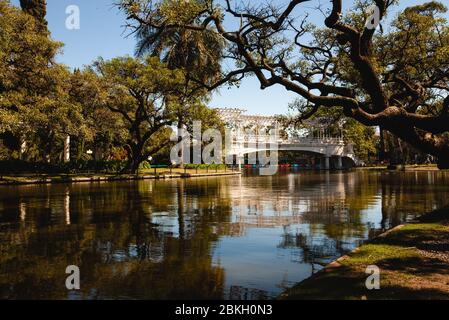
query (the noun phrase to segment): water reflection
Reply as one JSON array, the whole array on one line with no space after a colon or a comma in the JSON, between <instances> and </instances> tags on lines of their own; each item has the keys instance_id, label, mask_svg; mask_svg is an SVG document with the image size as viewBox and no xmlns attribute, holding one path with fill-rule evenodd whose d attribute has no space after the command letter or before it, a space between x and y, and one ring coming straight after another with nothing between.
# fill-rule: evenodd
<instances>
[{"instance_id":1,"label":"water reflection","mask_svg":"<svg viewBox=\"0 0 449 320\"><path fill-rule=\"evenodd\" d=\"M101 299L266 299L274 297L293 284L310 276L324 265L377 233L423 213L445 205L449 194L448 174L436 172L387 173L373 172L355 172L346 174L286 173L271 177L252 176L170 181L148 181L42 186L0 187L0 298ZM74 264L81 268L81 292L68 292L65 288L65 267Z\"/></svg>"}]
</instances>

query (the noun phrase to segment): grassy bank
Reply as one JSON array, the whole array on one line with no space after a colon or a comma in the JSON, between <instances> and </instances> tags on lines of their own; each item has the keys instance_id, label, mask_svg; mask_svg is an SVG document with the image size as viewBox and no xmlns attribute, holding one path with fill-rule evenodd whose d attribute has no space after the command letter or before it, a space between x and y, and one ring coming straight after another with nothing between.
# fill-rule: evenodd
<instances>
[{"instance_id":1,"label":"grassy bank","mask_svg":"<svg viewBox=\"0 0 449 320\"><path fill-rule=\"evenodd\" d=\"M439 170L437 166L438 165L406 165L403 167L399 166L397 170L400 171L437 171ZM378 165L380 166L375 166L359 167L355 169L357 170L388 170L388 166L382 165Z\"/></svg>"},{"instance_id":2,"label":"grassy bank","mask_svg":"<svg viewBox=\"0 0 449 320\"><path fill-rule=\"evenodd\" d=\"M0 175L0 185L14 185L37 184L64 183L95 182L102 181L140 180L155 179L193 178L198 177L215 176L236 175L240 173L235 170L214 168L216 169L181 169L157 168L155 169L150 169L140 170L138 174L134 175L122 174L107 174L91 173L69 174L10 174Z\"/></svg>"},{"instance_id":3,"label":"grassy bank","mask_svg":"<svg viewBox=\"0 0 449 320\"><path fill-rule=\"evenodd\" d=\"M334 300L363 299L449 299L449 209L445 209L434 212L423 217L414 223L399 227L383 235L333 263L320 272L291 289L280 298L284 299L300 300L307 299L330 299ZM369 275L365 274L366 268L371 265L377 265L381 271L381 290L366 290L365 281Z\"/></svg>"}]
</instances>

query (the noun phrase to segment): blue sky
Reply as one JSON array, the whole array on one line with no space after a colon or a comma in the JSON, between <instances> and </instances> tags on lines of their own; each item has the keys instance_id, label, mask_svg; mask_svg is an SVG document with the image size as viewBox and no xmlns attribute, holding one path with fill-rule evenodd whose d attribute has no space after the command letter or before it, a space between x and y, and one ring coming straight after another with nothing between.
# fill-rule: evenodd
<instances>
[{"instance_id":1,"label":"blue sky","mask_svg":"<svg viewBox=\"0 0 449 320\"><path fill-rule=\"evenodd\" d=\"M126 34L123 26L125 21L123 15L113 6L114 0L47 0L47 18L53 38L66 44L59 60L73 68L88 64L100 56L106 59L127 54L131 55L134 53L135 41L132 37L125 38ZM254 114L268 115L284 113L288 110L288 104L294 100L296 95L288 92L281 87L269 88L262 91L258 82L253 77L244 81L240 87L231 89L223 88L219 93L215 94L211 103L211 107L237 107L245 109ZM81 20L81 30L68 30L65 26L65 21L67 17L66 8L70 5L76 5L80 8ZM402 7L425 2L420 0L402 0ZM18 5L19 0L12 0L13 4Z\"/></svg>"}]
</instances>

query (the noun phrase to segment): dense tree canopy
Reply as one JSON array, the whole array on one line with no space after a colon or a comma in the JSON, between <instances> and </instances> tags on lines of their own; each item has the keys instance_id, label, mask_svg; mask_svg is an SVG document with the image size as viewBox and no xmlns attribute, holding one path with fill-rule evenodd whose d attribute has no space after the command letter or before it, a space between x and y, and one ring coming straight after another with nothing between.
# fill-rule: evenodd
<instances>
[{"instance_id":1,"label":"dense tree canopy","mask_svg":"<svg viewBox=\"0 0 449 320\"><path fill-rule=\"evenodd\" d=\"M396 15L389 14L399 1L352 1L352 7L343 8L341 1L333 0L329 6L312 7L305 0L285 1L274 4L247 4L237 1L190 0L122 0L119 5L128 17L128 25L137 38L137 60L129 57L97 62L84 70L72 70L54 61L63 44L51 39L45 22L46 0L21 0L21 11L6 0L0 0L0 155L4 154L3 145L12 150L7 157L56 163L66 159L61 153L67 151L67 141L71 141L72 160L89 159L85 151L93 149L95 160L129 158L128 169L134 172L139 163L169 145L168 133L174 126L192 131L192 121L203 120L203 129L221 125L216 112L207 108L211 91L225 84L237 84L247 76L254 76L260 81L262 89L278 84L298 94L299 98L293 105L297 114L294 124L306 119L324 117L343 120L345 137L354 143L361 158L370 158L378 141L373 128L380 126L382 143L390 150L400 149L410 160L416 156L411 150L415 148L438 157L442 168L449 166L449 104L447 79L449 70L449 26L445 18L446 6L434 1L408 8ZM380 10L381 26L373 30L367 9L370 4L376 4ZM318 12L328 12L321 23Z\"/></svg>"},{"instance_id":2,"label":"dense tree canopy","mask_svg":"<svg viewBox=\"0 0 449 320\"><path fill-rule=\"evenodd\" d=\"M308 118L322 108L343 108L344 114L367 126L379 126L425 152L439 157L440 168L449 168L449 99L448 95L449 57L449 24L442 14L447 11L445 6L435 1L408 8L393 19L386 17L398 1L388 0L365 0L352 2L353 6L345 13L342 0L332 0L329 5L322 5L311 12L311 0L295 0L266 4L228 0L224 1L204 0L181 1L167 0L122 0L121 6L128 16L131 27L136 29L151 28L162 33L181 28L188 30L215 32L226 40L226 49L221 54L228 62L235 61L233 67L223 72L221 80L211 85L205 84L210 90L226 83L238 81L249 75L255 75L260 82L262 89L276 85L281 85L308 101L308 109L303 111L302 118ZM366 9L371 5L377 5L381 27L373 28L371 18ZM321 13L327 14L319 23L311 24L308 18L309 14L317 16Z\"/></svg>"},{"instance_id":3,"label":"dense tree canopy","mask_svg":"<svg viewBox=\"0 0 449 320\"><path fill-rule=\"evenodd\" d=\"M55 57L62 45L58 42L51 40L46 32L42 32L39 22L31 16L13 7L6 1L0 0L0 134L10 134L23 139L32 132L37 134L34 138L43 140L45 147L38 151L44 153L51 147L48 143L58 134L62 134L63 131L70 131L70 121L77 121L76 110L71 104L65 79L70 77L70 73L65 67L54 62Z\"/></svg>"},{"instance_id":4,"label":"dense tree canopy","mask_svg":"<svg viewBox=\"0 0 449 320\"><path fill-rule=\"evenodd\" d=\"M70 89L69 93L73 104L82 110L83 125L84 131L82 135L77 134L74 143L77 144L75 159L79 160L88 158L85 153L88 149L93 151L95 160L111 159L115 153L124 153L120 149L126 142L127 131L124 127L121 117L104 107L105 93L105 88L98 76L90 67L83 70L75 70L70 78Z\"/></svg>"},{"instance_id":5,"label":"dense tree canopy","mask_svg":"<svg viewBox=\"0 0 449 320\"><path fill-rule=\"evenodd\" d=\"M160 57L163 62L167 63L168 67L172 69L182 69L196 78L208 83L216 80L220 75L222 58L221 54L225 44L223 38L218 34L212 30L199 31L180 28L174 28L161 30L153 28L150 26L144 26L135 30L137 40L138 40L136 51L137 56L143 56L147 54Z\"/></svg>"},{"instance_id":6,"label":"dense tree canopy","mask_svg":"<svg viewBox=\"0 0 449 320\"><path fill-rule=\"evenodd\" d=\"M224 39L217 33L212 30L199 31L182 28L156 29L149 25L142 25L142 27L133 30L138 41L136 51L137 56L143 56L147 54L159 58L166 63L169 68L182 70L186 74L184 86L177 96L176 124L178 128L180 141L182 130L189 126L189 122L201 119L204 122L212 122L210 117L195 118L200 113L208 112L203 108L198 109L202 102L207 96L207 91L203 88L196 86L192 79L200 79L202 83L212 84L220 79L222 58L221 54L225 44ZM181 2L178 7L179 12L183 12L185 4ZM169 5L167 7L168 12L172 9Z\"/></svg>"},{"instance_id":7,"label":"dense tree canopy","mask_svg":"<svg viewBox=\"0 0 449 320\"><path fill-rule=\"evenodd\" d=\"M46 0L20 0L20 4L23 11L33 16L38 22L43 30L46 29L47 25L46 16Z\"/></svg>"},{"instance_id":8,"label":"dense tree canopy","mask_svg":"<svg viewBox=\"0 0 449 320\"><path fill-rule=\"evenodd\" d=\"M181 71L168 69L165 64L161 63L158 58L150 57L143 59L134 59L130 57L116 58L109 61L98 60L94 65L94 69L100 77L105 90L104 106L120 116L128 133L125 146L128 153L129 164L126 169L135 173L141 163L170 143L170 127L175 120L176 100L172 99L179 91L183 83L183 77Z\"/></svg>"},{"instance_id":9,"label":"dense tree canopy","mask_svg":"<svg viewBox=\"0 0 449 320\"><path fill-rule=\"evenodd\" d=\"M204 59L202 48L196 51L199 65L189 71L173 61L154 54L136 59L130 57L118 58L108 61L99 60L91 66L84 69L72 71L67 67L54 61L63 44L52 40L46 27L45 16L46 1L20 1L22 10L11 5L10 1L0 0L0 157L11 159L18 159L56 164L68 161L64 154L68 154L71 160L84 160L88 159L103 160L113 159L122 160L128 158L128 170L135 172L140 163L156 153L170 143L171 126L180 122L181 115L185 124L201 117L205 118L206 126L220 123L215 112L207 108L208 91L191 86L186 74L191 72L197 76L212 62L211 58ZM87 154L88 149L94 152Z\"/></svg>"}]
</instances>

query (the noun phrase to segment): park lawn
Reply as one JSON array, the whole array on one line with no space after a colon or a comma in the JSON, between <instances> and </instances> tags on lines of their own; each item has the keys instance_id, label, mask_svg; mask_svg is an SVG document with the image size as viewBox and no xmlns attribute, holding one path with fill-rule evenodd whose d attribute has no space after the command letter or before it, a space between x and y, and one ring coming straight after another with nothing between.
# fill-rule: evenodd
<instances>
[{"instance_id":1,"label":"park lawn","mask_svg":"<svg viewBox=\"0 0 449 320\"><path fill-rule=\"evenodd\" d=\"M226 172L231 173L233 169L224 169L208 168L210 169L203 168L195 169L191 168L187 169L175 168L172 169L168 168L156 168L156 171L155 170L155 169L143 169L139 170L139 174L152 175L154 175L155 172L158 174L185 174L183 173L192 174L204 174L211 173L209 174L216 173L224 173ZM238 170L233 170L236 171Z\"/></svg>"},{"instance_id":2,"label":"park lawn","mask_svg":"<svg viewBox=\"0 0 449 320\"><path fill-rule=\"evenodd\" d=\"M431 299L449 299L449 209L444 209L425 216L415 223L399 227L364 245L288 291L280 299L299 300L350 300ZM381 286L380 290L366 290L365 282L369 274L365 274L366 268L371 265L375 265L380 268Z\"/></svg>"},{"instance_id":3,"label":"park lawn","mask_svg":"<svg viewBox=\"0 0 449 320\"><path fill-rule=\"evenodd\" d=\"M439 170L436 164L430 164L428 165L406 165L402 168L399 168L398 171L402 170L405 171L442 171L440 170ZM356 167L355 170L365 170L363 171L370 170L380 170L385 171L383 170L388 170L388 166L384 165L374 165L376 166Z\"/></svg>"},{"instance_id":4,"label":"park lawn","mask_svg":"<svg viewBox=\"0 0 449 320\"><path fill-rule=\"evenodd\" d=\"M90 180L94 181L99 179L114 180L124 180L137 178L149 178L157 176L177 177L182 176L193 177L205 175L220 175L236 173L237 175L237 170L225 169L209 169L205 168L197 169L174 169L170 170L169 168L157 168L155 169L145 169L139 170L138 175L126 174L102 173L90 173L68 174L0 174L0 183L20 183L18 184L32 183L40 181L44 181L52 183L65 182L77 182L85 180L90 181Z\"/></svg>"},{"instance_id":5,"label":"park lawn","mask_svg":"<svg viewBox=\"0 0 449 320\"><path fill-rule=\"evenodd\" d=\"M19 181L36 180L40 180L47 179L56 181L61 180L75 178L81 178L104 177L113 177L118 175L110 174L100 174L102 173L94 174L85 173L83 174L34 174L10 174L0 175L0 181L16 181L21 182Z\"/></svg>"}]
</instances>

